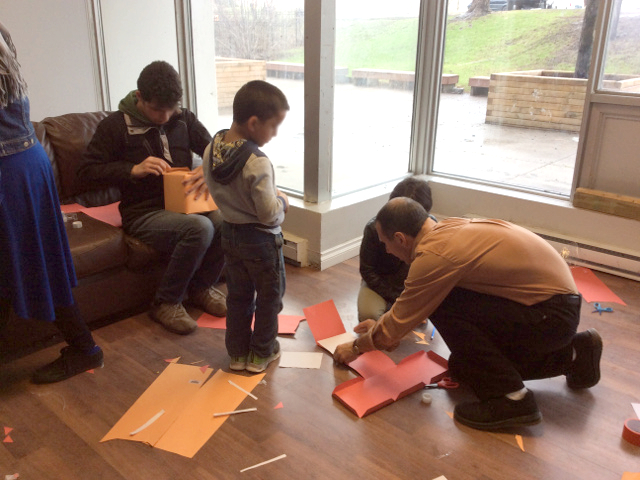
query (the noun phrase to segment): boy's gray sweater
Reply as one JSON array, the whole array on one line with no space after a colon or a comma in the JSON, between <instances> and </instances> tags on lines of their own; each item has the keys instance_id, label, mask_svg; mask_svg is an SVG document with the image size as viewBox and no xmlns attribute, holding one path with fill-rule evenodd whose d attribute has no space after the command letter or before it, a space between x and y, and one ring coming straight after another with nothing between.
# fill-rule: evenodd
<instances>
[{"instance_id":1,"label":"boy's gray sweater","mask_svg":"<svg viewBox=\"0 0 640 480\"><path fill-rule=\"evenodd\" d=\"M284 219L284 200L278 198L273 166L267 156L259 150L256 144L248 140L243 140L228 144L222 141L227 130L218 131L203 153L203 169L208 188L225 221L234 224L260 224L266 227L265 229L273 233L281 232L280 226Z\"/></svg>"}]
</instances>

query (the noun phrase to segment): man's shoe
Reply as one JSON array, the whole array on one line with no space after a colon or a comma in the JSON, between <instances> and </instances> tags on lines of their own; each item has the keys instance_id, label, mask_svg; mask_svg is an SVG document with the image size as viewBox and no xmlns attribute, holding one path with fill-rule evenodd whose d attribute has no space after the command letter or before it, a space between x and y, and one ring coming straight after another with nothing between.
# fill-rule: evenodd
<instances>
[{"instance_id":1,"label":"man's shoe","mask_svg":"<svg viewBox=\"0 0 640 480\"><path fill-rule=\"evenodd\" d=\"M266 370L269 364L280 357L280 347L278 342L276 341L274 349L272 354L266 358L257 356L254 352L250 352L247 362L246 366L246 370L253 373L260 373Z\"/></svg>"},{"instance_id":2,"label":"man's shoe","mask_svg":"<svg viewBox=\"0 0 640 480\"><path fill-rule=\"evenodd\" d=\"M582 389L589 388L597 384L600 379L600 359L602 354L603 344L602 339L595 329L589 329L589 330L575 334L572 340L572 346L575 352L575 358L572 362L566 377L566 381L569 388L574 389Z\"/></svg>"},{"instance_id":3,"label":"man's shoe","mask_svg":"<svg viewBox=\"0 0 640 480\"><path fill-rule=\"evenodd\" d=\"M160 303L151 307L149 313L151 318L162 325L168 330L174 333L185 335L191 333L197 329L197 322L188 314L181 303L176 304Z\"/></svg>"},{"instance_id":4,"label":"man's shoe","mask_svg":"<svg viewBox=\"0 0 640 480\"><path fill-rule=\"evenodd\" d=\"M532 392L528 391L523 399L519 400L511 400L505 396L491 399L485 401L464 403L457 405L454 410L454 419L460 423L469 427L481 430L491 430L532 425L539 423L543 417L539 411Z\"/></svg>"},{"instance_id":5,"label":"man's shoe","mask_svg":"<svg viewBox=\"0 0 640 480\"><path fill-rule=\"evenodd\" d=\"M189 295L189 302L211 315L218 317L225 317L227 313L226 300L225 294L213 287L208 287L210 288L192 292Z\"/></svg>"},{"instance_id":6,"label":"man's shoe","mask_svg":"<svg viewBox=\"0 0 640 480\"><path fill-rule=\"evenodd\" d=\"M66 346L61 351L61 356L54 361L36 370L32 377L32 382L36 384L41 384L52 383L64 380L91 369L103 366L103 351L99 348L94 354L87 354L72 346Z\"/></svg>"},{"instance_id":7,"label":"man's shoe","mask_svg":"<svg viewBox=\"0 0 640 480\"><path fill-rule=\"evenodd\" d=\"M231 356L231 359L229 365L230 370L236 371L240 371L245 370L248 358L248 357L249 356L246 355L242 356Z\"/></svg>"}]
</instances>

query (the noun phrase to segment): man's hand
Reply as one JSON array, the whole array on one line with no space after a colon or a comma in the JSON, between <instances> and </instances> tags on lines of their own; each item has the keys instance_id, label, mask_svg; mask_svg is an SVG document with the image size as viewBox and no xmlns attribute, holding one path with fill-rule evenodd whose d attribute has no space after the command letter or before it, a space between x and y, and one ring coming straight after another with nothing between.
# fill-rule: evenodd
<instances>
[{"instance_id":1,"label":"man's hand","mask_svg":"<svg viewBox=\"0 0 640 480\"><path fill-rule=\"evenodd\" d=\"M347 364L356 359L358 356L353 350L353 342L349 342L337 346L337 347L334 353L334 361L343 364Z\"/></svg>"},{"instance_id":2,"label":"man's hand","mask_svg":"<svg viewBox=\"0 0 640 480\"><path fill-rule=\"evenodd\" d=\"M339 363L347 364L354 360L358 357L358 354L353 351L353 342L347 342L349 343L342 344L337 347L334 353L334 360ZM366 333L376 324L376 320L369 319L357 324L353 331L361 335Z\"/></svg>"},{"instance_id":3,"label":"man's hand","mask_svg":"<svg viewBox=\"0 0 640 480\"><path fill-rule=\"evenodd\" d=\"M197 200L203 194L206 201L210 194L204 178L203 167L199 166L185 175L185 177L182 183L185 187L185 196L187 196L193 192L195 192L194 200Z\"/></svg>"},{"instance_id":4,"label":"man's hand","mask_svg":"<svg viewBox=\"0 0 640 480\"><path fill-rule=\"evenodd\" d=\"M166 161L162 159L157 157L149 156L144 160L140 163L133 166L131 170L131 176L137 179L145 177L149 175L154 175L158 176L163 174L170 166Z\"/></svg>"}]
</instances>

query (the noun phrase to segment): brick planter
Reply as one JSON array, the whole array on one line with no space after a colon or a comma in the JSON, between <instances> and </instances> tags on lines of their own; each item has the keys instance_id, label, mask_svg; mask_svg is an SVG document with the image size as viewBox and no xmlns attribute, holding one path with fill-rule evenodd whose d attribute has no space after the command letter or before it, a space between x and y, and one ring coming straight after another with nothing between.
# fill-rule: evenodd
<instances>
[{"instance_id":1,"label":"brick planter","mask_svg":"<svg viewBox=\"0 0 640 480\"><path fill-rule=\"evenodd\" d=\"M253 80L266 80L266 62L261 60L249 60L232 58L216 57L216 73L217 89L218 109L222 111L231 110L233 103L233 99L237 91L247 82Z\"/></svg>"},{"instance_id":2,"label":"brick planter","mask_svg":"<svg viewBox=\"0 0 640 480\"><path fill-rule=\"evenodd\" d=\"M576 132L580 130L586 91L587 80L573 78L573 72L542 70L525 71L491 74L490 80L485 123L493 124ZM605 75L604 87L608 89L632 92L640 92L640 77L628 75L613 75Z\"/></svg>"}]
</instances>

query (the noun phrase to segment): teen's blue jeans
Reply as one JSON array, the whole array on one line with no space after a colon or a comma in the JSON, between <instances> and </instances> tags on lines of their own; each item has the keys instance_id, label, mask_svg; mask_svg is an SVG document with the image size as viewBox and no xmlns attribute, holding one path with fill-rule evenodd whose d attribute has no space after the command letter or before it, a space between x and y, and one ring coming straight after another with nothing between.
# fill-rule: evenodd
<instances>
[{"instance_id":1,"label":"teen's blue jeans","mask_svg":"<svg viewBox=\"0 0 640 480\"><path fill-rule=\"evenodd\" d=\"M224 258L220 244L220 226L222 222L220 213L216 211L200 214L185 214L159 210L142 216L127 226L127 233L156 249L170 256L167 268L155 295L154 303L169 303L174 304L182 302L188 289L199 290L211 287L218 281L224 265Z\"/></svg>"},{"instance_id":2,"label":"teen's blue jeans","mask_svg":"<svg viewBox=\"0 0 640 480\"><path fill-rule=\"evenodd\" d=\"M227 301L226 335L225 342L229 356L245 356L252 350L257 356L265 358L273 353L278 330L278 315L283 306L282 300L286 286L284 260L282 252L283 238L281 233L274 234L260 230L254 225L242 225L223 222L222 231L222 246L225 256L225 276L228 290ZM255 323L252 331L251 323L255 312Z\"/></svg>"}]
</instances>

